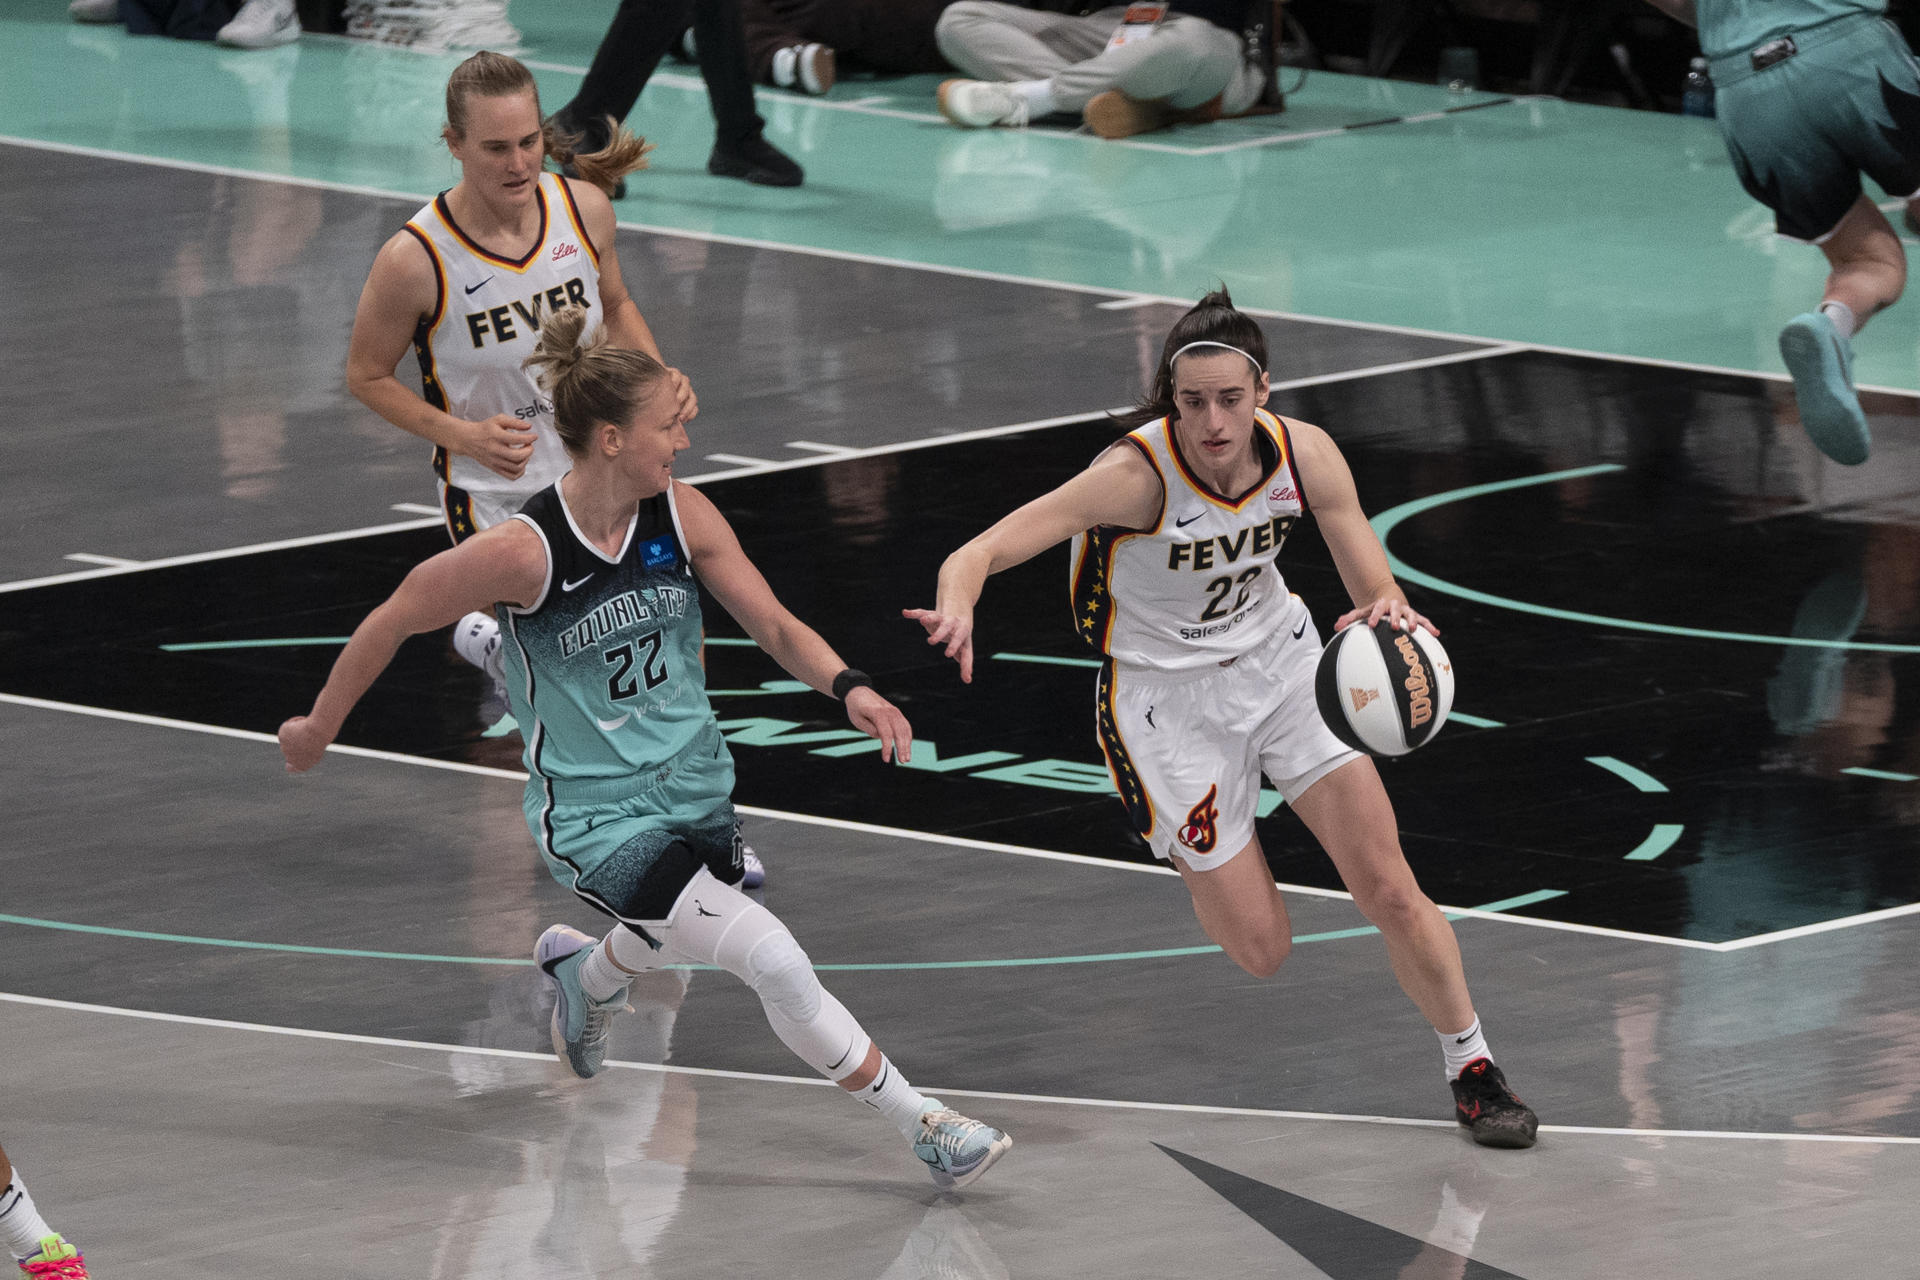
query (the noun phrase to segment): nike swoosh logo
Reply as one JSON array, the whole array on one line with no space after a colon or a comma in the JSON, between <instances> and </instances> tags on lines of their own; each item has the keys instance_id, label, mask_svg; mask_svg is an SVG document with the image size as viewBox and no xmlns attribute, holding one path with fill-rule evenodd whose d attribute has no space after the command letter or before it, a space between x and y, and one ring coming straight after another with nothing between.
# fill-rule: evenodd
<instances>
[{"instance_id":1,"label":"nike swoosh logo","mask_svg":"<svg viewBox=\"0 0 1920 1280\"><path fill-rule=\"evenodd\" d=\"M1462 1036L1456 1038L1455 1043L1458 1045L1467 1043L1471 1038L1471 1036Z\"/></svg>"},{"instance_id":2,"label":"nike swoosh logo","mask_svg":"<svg viewBox=\"0 0 1920 1280\"><path fill-rule=\"evenodd\" d=\"M562 590L569 593L591 580L595 575L591 573L580 579L571 581L566 581L562 583Z\"/></svg>"},{"instance_id":3,"label":"nike swoosh logo","mask_svg":"<svg viewBox=\"0 0 1920 1280\"><path fill-rule=\"evenodd\" d=\"M712 912L705 909L700 902L696 899L695 904L697 914L704 917L713 918L718 918L719 913Z\"/></svg>"},{"instance_id":4,"label":"nike swoosh logo","mask_svg":"<svg viewBox=\"0 0 1920 1280\"><path fill-rule=\"evenodd\" d=\"M1292 634L1293 638L1297 640L1303 636L1306 624L1304 620L1299 627Z\"/></svg>"},{"instance_id":5,"label":"nike swoosh logo","mask_svg":"<svg viewBox=\"0 0 1920 1280\"><path fill-rule=\"evenodd\" d=\"M611 732L623 726L631 716L631 712L626 712L616 718L609 720L596 718L596 722L603 731Z\"/></svg>"},{"instance_id":6,"label":"nike swoosh logo","mask_svg":"<svg viewBox=\"0 0 1920 1280\"><path fill-rule=\"evenodd\" d=\"M1175 524L1177 528L1183 527L1201 518L1204 512L1184 519L1176 519Z\"/></svg>"},{"instance_id":7,"label":"nike swoosh logo","mask_svg":"<svg viewBox=\"0 0 1920 1280\"><path fill-rule=\"evenodd\" d=\"M490 282L493 277L491 276L475 285L465 287L464 292L469 296Z\"/></svg>"}]
</instances>

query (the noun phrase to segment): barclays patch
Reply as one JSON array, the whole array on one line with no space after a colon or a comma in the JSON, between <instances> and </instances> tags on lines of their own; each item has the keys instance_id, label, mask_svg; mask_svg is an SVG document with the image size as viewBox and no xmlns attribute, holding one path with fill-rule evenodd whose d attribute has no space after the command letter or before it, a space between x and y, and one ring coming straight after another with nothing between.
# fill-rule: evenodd
<instances>
[{"instance_id":1,"label":"barclays patch","mask_svg":"<svg viewBox=\"0 0 1920 1280\"><path fill-rule=\"evenodd\" d=\"M679 557L672 538L660 537L648 541L641 546L642 567L650 569L676 566L679 562Z\"/></svg>"}]
</instances>

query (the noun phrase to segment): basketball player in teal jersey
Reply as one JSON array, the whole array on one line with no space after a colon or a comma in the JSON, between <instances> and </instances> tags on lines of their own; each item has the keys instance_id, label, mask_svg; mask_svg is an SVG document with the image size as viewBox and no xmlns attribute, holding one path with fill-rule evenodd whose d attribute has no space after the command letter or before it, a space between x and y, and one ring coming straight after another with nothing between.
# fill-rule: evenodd
<instances>
[{"instance_id":1,"label":"basketball player in teal jersey","mask_svg":"<svg viewBox=\"0 0 1920 1280\"><path fill-rule=\"evenodd\" d=\"M1276 972L1291 950L1290 921L1253 829L1261 774L1266 774L1330 856L1356 904L1384 936L1395 977L1439 1035L1458 1118L1483 1146L1528 1147L1535 1139L1537 1118L1508 1088L1485 1043L1450 924L1416 883L1400 846L1393 810L1372 760L1344 746L1327 727L1315 703L1314 673L1322 646L1306 606L1287 591L1274 562L1292 525L1311 508L1355 606L1337 622L1434 628L1408 604L1359 503L1349 468L1330 437L1317 427L1264 412L1269 384L1264 334L1221 290L1204 298L1172 327L1149 399L1121 421L1135 428L1075 478L1013 512L950 556L940 570L935 608L906 610L971 680L974 608L990 574L1012 567L1069 538L1075 539L1073 590L1077 626L1103 655L1096 718L1103 749L1128 815L1156 855L1177 867L1205 932L1243 969L1262 979Z\"/></svg>"},{"instance_id":2,"label":"basketball player in teal jersey","mask_svg":"<svg viewBox=\"0 0 1920 1280\"><path fill-rule=\"evenodd\" d=\"M604 189L645 164L646 143L616 126L605 149L580 156L541 114L536 84L524 64L504 55L482 51L459 63L447 82L444 139L461 166L462 180L419 210L380 250L362 292L350 344L347 373L351 392L395 426L431 441L444 518L455 542L501 522L572 465L553 425L553 405L523 366L545 317L564 305L582 305L616 345L662 358L653 334L623 283L616 250L616 217ZM456 651L502 684L499 626L490 613L477 612L459 621L454 633ZM399 381L395 369L411 347L421 371L424 399ZM685 376L669 369L676 399L687 420L697 414L697 401ZM543 171L548 156L584 175L584 182ZM748 850L750 880L757 886L765 870Z\"/></svg>"},{"instance_id":3,"label":"basketball player in teal jersey","mask_svg":"<svg viewBox=\"0 0 1920 1280\"><path fill-rule=\"evenodd\" d=\"M1891 195L1906 200L1909 223L1920 208L1920 72L1904 39L1885 18L1886 0L1650 0L1663 11L1699 29L1700 45L1710 62L1718 124L1746 192L1773 210L1779 234L1820 246L1831 268L1819 308L1790 320L1780 335L1781 354L1791 375L1803 425L1818 449L1837 462L1852 465L1866 461L1870 445L1869 427L1852 379L1852 337L1875 313L1899 299L1906 280L1906 259L1898 236L1861 185L1863 171Z\"/></svg>"},{"instance_id":4,"label":"basketball player in teal jersey","mask_svg":"<svg viewBox=\"0 0 1920 1280\"><path fill-rule=\"evenodd\" d=\"M818 979L805 953L779 919L735 887L743 875L731 791L734 767L708 701L699 655L702 631L696 575L767 653L798 679L843 701L852 724L881 741L883 759L910 755L911 731L904 715L778 602L719 511L698 490L672 481L672 458L689 444L672 374L646 353L615 347L604 332L579 345L588 314L570 307L546 320L535 356L574 467L510 519L424 562L356 630L307 716L287 720L278 735L291 772L311 768L406 636L443 627L468 611L494 606L503 627L510 700L525 740L527 824L553 876L618 923L599 941L557 924L540 937L535 958L555 987L555 1050L577 1075L590 1078L603 1066L610 1020L624 1007L633 976L664 964L710 964L737 975L757 993L776 1033L804 1062L892 1119L942 1188L975 1179L1012 1144L1005 1133L958 1115L915 1090Z\"/></svg>"}]
</instances>

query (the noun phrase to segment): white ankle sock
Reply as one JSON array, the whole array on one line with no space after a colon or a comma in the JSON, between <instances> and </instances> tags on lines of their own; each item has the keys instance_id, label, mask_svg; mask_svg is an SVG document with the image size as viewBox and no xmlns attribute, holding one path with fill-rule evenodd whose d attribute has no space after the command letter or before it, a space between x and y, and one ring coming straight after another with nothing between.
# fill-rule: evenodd
<instances>
[{"instance_id":1,"label":"white ankle sock","mask_svg":"<svg viewBox=\"0 0 1920 1280\"><path fill-rule=\"evenodd\" d=\"M55 1233L38 1213L16 1166L10 1185L0 1192L0 1241L4 1241L16 1259L23 1259L39 1252L41 1239Z\"/></svg>"},{"instance_id":2,"label":"white ankle sock","mask_svg":"<svg viewBox=\"0 0 1920 1280\"><path fill-rule=\"evenodd\" d=\"M1483 1034L1478 1016L1464 1031L1450 1033L1438 1032L1445 1059L1445 1070L1448 1081L1455 1080L1468 1064L1479 1058L1486 1058L1491 1062L1492 1056Z\"/></svg>"},{"instance_id":3,"label":"white ankle sock","mask_svg":"<svg viewBox=\"0 0 1920 1280\"><path fill-rule=\"evenodd\" d=\"M593 947L581 965L578 975L582 989L589 998L597 1002L604 1002L625 989L631 981L633 974L616 963L610 953L616 930Z\"/></svg>"},{"instance_id":4,"label":"white ankle sock","mask_svg":"<svg viewBox=\"0 0 1920 1280\"><path fill-rule=\"evenodd\" d=\"M1030 119L1040 119L1057 111L1050 80L1015 81L1011 87L1018 94L1026 100Z\"/></svg>"},{"instance_id":5,"label":"white ankle sock","mask_svg":"<svg viewBox=\"0 0 1920 1280\"><path fill-rule=\"evenodd\" d=\"M1850 340L1857 327L1857 318L1855 312L1845 304L1834 300L1825 300L1818 309L1829 317L1842 338Z\"/></svg>"},{"instance_id":6,"label":"white ankle sock","mask_svg":"<svg viewBox=\"0 0 1920 1280\"><path fill-rule=\"evenodd\" d=\"M879 1072L874 1081L858 1090L855 1096L880 1112L898 1128L902 1135L910 1139L918 1136L918 1119L927 1101L891 1063L882 1052Z\"/></svg>"}]
</instances>

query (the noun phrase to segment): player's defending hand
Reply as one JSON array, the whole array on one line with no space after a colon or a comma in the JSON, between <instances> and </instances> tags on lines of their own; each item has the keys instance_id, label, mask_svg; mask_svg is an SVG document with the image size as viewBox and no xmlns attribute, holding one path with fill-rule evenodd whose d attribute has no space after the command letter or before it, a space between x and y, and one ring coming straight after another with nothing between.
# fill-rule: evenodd
<instances>
[{"instance_id":1,"label":"player's defending hand","mask_svg":"<svg viewBox=\"0 0 1920 1280\"><path fill-rule=\"evenodd\" d=\"M882 759L888 762L911 760L912 729L904 715L896 706L868 686L858 686L848 692L845 703L850 723L882 743Z\"/></svg>"},{"instance_id":2,"label":"player's defending hand","mask_svg":"<svg viewBox=\"0 0 1920 1280\"><path fill-rule=\"evenodd\" d=\"M279 727L278 738L289 773L305 772L319 762L334 736L309 716L297 716L287 720Z\"/></svg>"},{"instance_id":3,"label":"player's defending hand","mask_svg":"<svg viewBox=\"0 0 1920 1280\"><path fill-rule=\"evenodd\" d=\"M929 645L945 645L944 655L957 660L963 682L970 682L973 668L973 625L970 617L924 609L902 609L902 616L920 623L927 632Z\"/></svg>"},{"instance_id":4,"label":"player's defending hand","mask_svg":"<svg viewBox=\"0 0 1920 1280\"><path fill-rule=\"evenodd\" d=\"M1370 604L1353 609L1342 615L1335 623L1334 632L1342 630L1352 623L1363 618L1370 628L1386 618L1395 630L1406 632L1418 627L1437 637L1441 633L1430 621L1418 613L1402 598L1395 596L1383 596Z\"/></svg>"},{"instance_id":5,"label":"player's defending hand","mask_svg":"<svg viewBox=\"0 0 1920 1280\"><path fill-rule=\"evenodd\" d=\"M668 367L667 371L670 377L672 389L676 399L680 419L683 424L692 420L698 414L698 405L697 398L686 375L676 368Z\"/></svg>"},{"instance_id":6,"label":"player's defending hand","mask_svg":"<svg viewBox=\"0 0 1920 1280\"><path fill-rule=\"evenodd\" d=\"M534 435L530 424L509 414L497 414L481 422L466 423L463 452L503 478L517 481L523 474L532 454Z\"/></svg>"}]
</instances>

